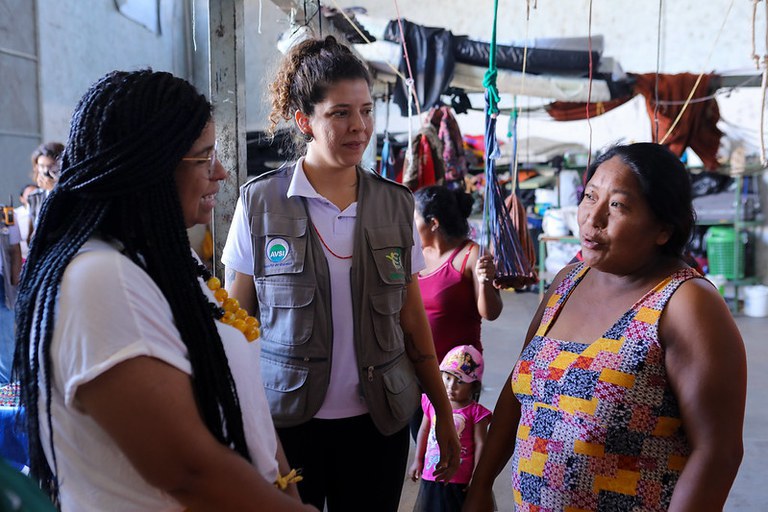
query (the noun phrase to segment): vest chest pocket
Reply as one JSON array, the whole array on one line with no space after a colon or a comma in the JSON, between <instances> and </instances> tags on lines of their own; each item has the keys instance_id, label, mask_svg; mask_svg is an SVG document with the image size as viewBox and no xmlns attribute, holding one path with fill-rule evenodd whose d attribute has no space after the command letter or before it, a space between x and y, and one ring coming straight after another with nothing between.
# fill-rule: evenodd
<instances>
[{"instance_id":1,"label":"vest chest pocket","mask_svg":"<svg viewBox=\"0 0 768 512\"><path fill-rule=\"evenodd\" d=\"M306 231L307 227L307 218L295 218L273 213L255 214L251 219L251 228L254 262L254 277L301 273L304 269L307 241Z\"/></svg>"},{"instance_id":2,"label":"vest chest pocket","mask_svg":"<svg viewBox=\"0 0 768 512\"><path fill-rule=\"evenodd\" d=\"M395 285L405 285L411 269L410 253L413 246L413 234L410 226L402 224L365 228L366 236L379 276L384 284Z\"/></svg>"},{"instance_id":3,"label":"vest chest pocket","mask_svg":"<svg viewBox=\"0 0 768 512\"><path fill-rule=\"evenodd\" d=\"M396 290L371 296L370 299L372 320L377 341L382 350L389 351L400 349L404 346L402 330L399 323L400 318L400 314L404 301L405 290L401 288Z\"/></svg>"},{"instance_id":4,"label":"vest chest pocket","mask_svg":"<svg viewBox=\"0 0 768 512\"><path fill-rule=\"evenodd\" d=\"M312 334L314 318L314 309L313 304L315 291L315 287L311 285L275 281L271 279L260 278L256 280L256 290L259 303L261 320L261 335L268 341L290 346L303 344L307 342Z\"/></svg>"}]
</instances>

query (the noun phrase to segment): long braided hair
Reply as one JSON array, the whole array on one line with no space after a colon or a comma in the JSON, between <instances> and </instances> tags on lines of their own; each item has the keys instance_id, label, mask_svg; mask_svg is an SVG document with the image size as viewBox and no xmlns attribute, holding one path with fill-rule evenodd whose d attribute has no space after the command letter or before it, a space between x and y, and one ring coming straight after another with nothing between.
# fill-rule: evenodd
<instances>
[{"instance_id":1,"label":"long braided hair","mask_svg":"<svg viewBox=\"0 0 768 512\"><path fill-rule=\"evenodd\" d=\"M173 172L211 119L211 105L191 84L168 73L143 70L131 72L113 71L92 85L77 105L71 121L70 134L63 156L60 182L43 205L36 232L21 278L16 309L17 330L14 375L21 382L21 402L25 409L31 472L54 500L58 501L57 467L51 413L52 358L50 352L58 293L64 270L83 244L94 234L122 243L124 254L148 273L168 301L182 340L187 347L193 373L192 386L204 422L217 439L249 460L237 390L211 312L211 306L199 286L197 263L191 253ZM37 401L45 400L46 417L39 418ZM41 439L41 421L47 421L48 439ZM43 446L50 448L51 460L46 459Z\"/></svg>"}]
</instances>

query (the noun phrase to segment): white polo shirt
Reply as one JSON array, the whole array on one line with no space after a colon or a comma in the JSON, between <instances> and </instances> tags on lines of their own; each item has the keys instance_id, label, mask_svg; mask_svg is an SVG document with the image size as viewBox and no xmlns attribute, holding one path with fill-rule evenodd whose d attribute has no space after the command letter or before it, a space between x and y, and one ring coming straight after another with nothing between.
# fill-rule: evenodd
<instances>
[{"instance_id":1,"label":"white polo shirt","mask_svg":"<svg viewBox=\"0 0 768 512\"><path fill-rule=\"evenodd\" d=\"M311 221L320 236L328 247L323 247L330 273L333 336L331 373L329 385L323 404L315 417L326 419L346 418L367 413L368 409L360 394L354 343L353 311L350 274L352 258L343 259L336 256L351 256L353 251L357 201L342 211L330 201L318 193L310 183L303 170L303 157L296 162L294 173L287 192L287 197L304 197ZM249 223L239 198L221 260L227 268L249 275L253 273L253 255ZM413 274L425 268L420 239L414 223L413 234L414 245L411 260Z\"/></svg>"}]
</instances>

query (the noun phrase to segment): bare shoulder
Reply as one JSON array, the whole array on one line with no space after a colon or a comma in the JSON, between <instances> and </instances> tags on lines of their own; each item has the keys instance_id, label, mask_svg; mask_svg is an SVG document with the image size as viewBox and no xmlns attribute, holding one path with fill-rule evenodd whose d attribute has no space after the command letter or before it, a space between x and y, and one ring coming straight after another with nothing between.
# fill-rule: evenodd
<instances>
[{"instance_id":1,"label":"bare shoulder","mask_svg":"<svg viewBox=\"0 0 768 512\"><path fill-rule=\"evenodd\" d=\"M663 313L660 322L660 337L665 344L695 344L699 349L703 348L709 343L715 343L725 347L731 343L742 344L741 337L732 315L727 305L713 285L703 278L694 278L686 281L677 289L670 299Z\"/></svg>"}]
</instances>

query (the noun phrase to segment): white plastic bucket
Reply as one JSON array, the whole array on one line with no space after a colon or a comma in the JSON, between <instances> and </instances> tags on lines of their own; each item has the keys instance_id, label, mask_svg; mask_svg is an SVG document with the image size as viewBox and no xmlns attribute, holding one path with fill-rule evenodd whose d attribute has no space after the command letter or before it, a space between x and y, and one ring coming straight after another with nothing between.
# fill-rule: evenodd
<instances>
[{"instance_id":1,"label":"white plastic bucket","mask_svg":"<svg viewBox=\"0 0 768 512\"><path fill-rule=\"evenodd\" d=\"M764 317L768 316L768 286L762 285L756 285L754 286L747 286L743 288L745 300L744 301L744 314L751 317Z\"/></svg>"}]
</instances>

